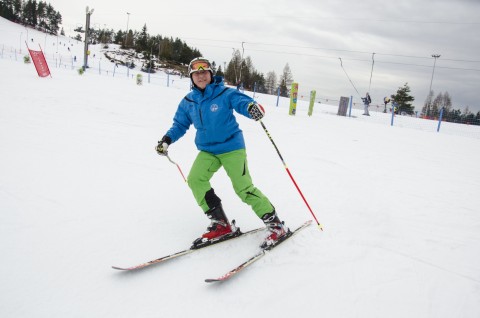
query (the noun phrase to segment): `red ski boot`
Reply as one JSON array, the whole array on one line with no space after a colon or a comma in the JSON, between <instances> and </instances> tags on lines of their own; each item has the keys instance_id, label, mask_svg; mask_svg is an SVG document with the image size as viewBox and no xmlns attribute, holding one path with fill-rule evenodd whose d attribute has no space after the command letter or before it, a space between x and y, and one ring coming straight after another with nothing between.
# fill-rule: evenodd
<instances>
[{"instance_id":1,"label":"red ski boot","mask_svg":"<svg viewBox=\"0 0 480 318\"><path fill-rule=\"evenodd\" d=\"M198 247L216 242L226 237L233 236L238 230L235 226L234 222L230 224L225 214L221 205L213 208L206 212L207 217L211 220L211 222L204 234L193 242L193 247Z\"/></svg>"},{"instance_id":2,"label":"red ski boot","mask_svg":"<svg viewBox=\"0 0 480 318\"><path fill-rule=\"evenodd\" d=\"M266 226L268 234L263 243L259 246L263 249L267 249L272 246L283 240L287 235L289 233L289 229L284 225L284 222L281 222L275 212L275 211L265 214L262 218Z\"/></svg>"}]
</instances>

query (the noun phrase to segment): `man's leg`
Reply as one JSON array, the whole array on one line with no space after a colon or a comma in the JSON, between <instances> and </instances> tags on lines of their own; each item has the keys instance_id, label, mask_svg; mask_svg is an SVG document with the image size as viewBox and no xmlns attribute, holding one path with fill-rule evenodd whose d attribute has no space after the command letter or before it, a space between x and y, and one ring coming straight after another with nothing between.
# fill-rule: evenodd
<instances>
[{"instance_id":1,"label":"man's leg","mask_svg":"<svg viewBox=\"0 0 480 318\"><path fill-rule=\"evenodd\" d=\"M187 179L188 184L194 196L197 203L205 213L213 206L209 206L209 203L215 205L217 201L221 200L215 195L211 186L210 181L215 172L217 172L221 166L220 160L212 154L201 151L197 156L192 166Z\"/></svg>"},{"instance_id":2,"label":"man's leg","mask_svg":"<svg viewBox=\"0 0 480 318\"><path fill-rule=\"evenodd\" d=\"M266 196L257 188L253 185L251 176L250 175L248 167L245 148L219 155L217 156L219 159L231 181L234 189L236 193L243 202L251 206L256 215L260 218L266 214L272 212L274 208Z\"/></svg>"}]
</instances>

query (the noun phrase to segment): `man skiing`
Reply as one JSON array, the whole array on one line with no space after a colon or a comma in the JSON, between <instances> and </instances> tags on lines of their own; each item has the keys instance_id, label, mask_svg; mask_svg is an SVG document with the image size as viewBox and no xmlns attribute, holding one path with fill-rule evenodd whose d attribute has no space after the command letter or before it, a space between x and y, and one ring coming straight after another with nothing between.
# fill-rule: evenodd
<instances>
[{"instance_id":1,"label":"man skiing","mask_svg":"<svg viewBox=\"0 0 480 318\"><path fill-rule=\"evenodd\" d=\"M235 89L225 87L221 76L214 76L210 62L206 59L200 57L192 60L189 65L188 72L192 82L193 88L181 101L174 116L172 126L158 143L156 150L158 154L166 156L170 145L180 139L193 123L196 130L195 144L199 152L190 170L187 181L197 203L211 222L206 231L201 237L194 241L194 245L214 239L233 235L236 229L234 225L230 223L222 207L221 200L211 186L210 181L214 174L223 166L232 183L235 192L243 202L251 206L256 215L265 223L268 234L261 246L263 248L273 245L280 239L287 234L289 230L279 218L273 206L265 195L253 185L247 163L247 158L243 134L232 111L258 121L265 115L264 109L251 98Z\"/></svg>"}]
</instances>

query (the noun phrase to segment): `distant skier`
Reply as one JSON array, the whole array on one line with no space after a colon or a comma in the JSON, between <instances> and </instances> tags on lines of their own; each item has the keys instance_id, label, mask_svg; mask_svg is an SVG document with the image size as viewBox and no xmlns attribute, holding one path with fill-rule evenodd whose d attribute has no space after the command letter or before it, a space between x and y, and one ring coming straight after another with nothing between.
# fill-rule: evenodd
<instances>
[{"instance_id":1,"label":"distant skier","mask_svg":"<svg viewBox=\"0 0 480 318\"><path fill-rule=\"evenodd\" d=\"M386 113L387 112L386 109L387 104L391 101L390 98L386 97L384 97L384 103L385 107L384 105L384 111L382 112Z\"/></svg>"},{"instance_id":2,"label":"distant skier","mask_svg":"<svg viewBox=\"0 0 480 318\"><path fill-rule=\"evenodd\" d=\"M369 114L369 110L368 108L371 102L371 98L368 92L367 91L366 95L362 100L364 104L364 111L363 115L370 116Z\"/></svg>"},{"instance_id":3,"label":"distant skier","mask_svg":"<svg viewBox=\"0 0 480 318\"><path fill-rule=\"evenodd\" d=\"M173 125L158 143L156 150L160 155L168 155L167 148L182 137L192 124L197 129L195 143L199 152L192 166L187 179L196 201L211 222L206 231L201 237L194 241L194 245L210 240L233 235L236 229L234 225L229 222L221 204L221 200L211 187L210 180L217 171L223 166L232 183L234 190L243 202L251 206L256 215L263 220L268 230L268 234L261 246L265 247L271 245L288 233L288 228L281 222L268 198L257 188L253 185L247 163L247 158L243 134L236 120L233 111L252 119L259 120L264 116L264 109L251 98L235 89L225 87L221 76L213 76L211 64L206 58L196 58L191 61L188 68L188 72L194 88L180 102L173 120Z\"/></svg>"}]
</instances>

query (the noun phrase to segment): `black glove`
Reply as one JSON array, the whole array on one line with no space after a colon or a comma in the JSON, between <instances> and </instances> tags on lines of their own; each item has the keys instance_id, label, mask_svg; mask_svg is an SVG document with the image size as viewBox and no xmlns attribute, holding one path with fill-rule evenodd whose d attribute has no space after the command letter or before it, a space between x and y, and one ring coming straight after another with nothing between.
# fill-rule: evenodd
<instances>
[{"instance_id":1,"label":"black glove","mask_svg":"<svg viewBox=\"0 0 480 318\"><path fill-rule=\"evenodd\" d=\"M169 146L171 143L171 138L168 136L163 136L161 140L158 143L156 150L159 155L166 156L168 155L168 151L167 150Z\"/></svg>"},{"instance_id":2,"label":"black glove","mask_svg":"<svg viewBox=\"0 0 480 318\"><path fill-rule=\"evenodd\" d=\"M248 108L247 109L252 119L253 119L256 121L257 121L263 118L265 114L265 111L263 107L255 102L251 102L248 106Z\"/></svg>"}]
</instances>

